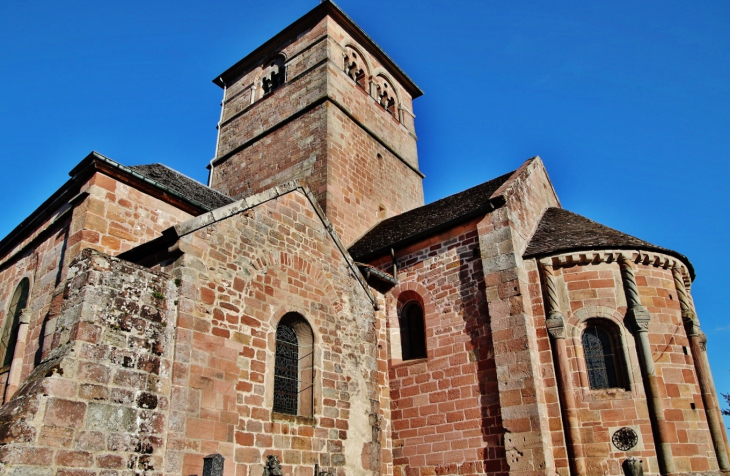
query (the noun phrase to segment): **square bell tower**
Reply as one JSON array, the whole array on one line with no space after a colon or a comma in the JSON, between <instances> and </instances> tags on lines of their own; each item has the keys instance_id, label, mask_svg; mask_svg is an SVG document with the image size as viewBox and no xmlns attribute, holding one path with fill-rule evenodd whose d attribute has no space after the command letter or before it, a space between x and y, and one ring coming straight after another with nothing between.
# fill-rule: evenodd
<instances>
[{"instance_id":1,"label":"square bell tower","mask_svg":"<svg viewBox=\"0 0 730 476\"><path fill-rule=\"evenodd\" d=\"M234 198L242 198L291 180L301 180L311 189L345 245L350 244L381 220L423 205L423 173L419 172L412 101L423 93L415 84L362 29L332 2L326 0L213 80L225 90L216 155L210 166L210 186Z\"/></svg>"}]
</instances>

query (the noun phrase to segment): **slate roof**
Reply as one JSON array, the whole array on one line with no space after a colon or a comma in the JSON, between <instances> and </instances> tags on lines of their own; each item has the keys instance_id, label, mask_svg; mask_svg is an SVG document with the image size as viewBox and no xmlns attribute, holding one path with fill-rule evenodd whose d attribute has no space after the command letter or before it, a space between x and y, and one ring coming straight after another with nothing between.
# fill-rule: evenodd
<instances>
[{"instance_id":1,"label":"slate roof","mask_svg":"<svg viewBox=\"0 0 730 476\"><path fill-rule=\"evenodd\" d=\"M363 260L396 246L401 246L419 240L457 223L475 217L480 213L484 213L501 206L502 202L494 199L492 195L515 173L513 171L464 191L385 220L374 227L349 248L350 255L357 261Z\"/></svg>"},{"instance_id":2,"label":"slate roof","mask_svg":"<svg viewBox=\"0 0 730 476\"><path fill-rule=\"evenodd\" d=\"M548 208L539 223L536 231L529 243L523 256L527 258L572 251L583 251L593 249L636 249L659 252L678 258L688 266L690 273L694 275L693 268L687 257L674 251L653 244L598 223L575 213L559 208Z\"/></svg>"},{"instance_id":3,"label":"slate roof","mask_svg":"<svg viewBox=\"0 0 730 476\"><path fill-rule=\"evenodd\" d=\"M205 206L210 210L216 209L234 202L233 199L210 188L160 163L134 166L128 167L133 171L166 187L184 197L192 200Z\"/></svg>"}]
</instances>

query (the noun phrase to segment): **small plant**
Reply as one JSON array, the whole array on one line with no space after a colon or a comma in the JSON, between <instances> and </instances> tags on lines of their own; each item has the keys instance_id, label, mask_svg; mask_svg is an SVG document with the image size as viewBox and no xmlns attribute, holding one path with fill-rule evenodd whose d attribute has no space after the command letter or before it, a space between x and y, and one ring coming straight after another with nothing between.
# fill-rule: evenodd
<instances>
[{"instance_id":1,"label":"small plant","mask_svg":"<svg viewBox=\"0 0 730 476\"><path fill-rule=\"evenodd\" d=\"M164 294L158 291L153 291L152 293L153 297L157 299L164 300L165 298Z\"/></svg>"},{"instance_id":2,"label":"small plant","mask_svg":"<svg viewBox=\"0 0 730 476\"><path fill-rule=\"evenodd\" d=\"M176 286L176 287L180 287L181 283L181 279L179 278L175 278L174 282Z\"/></svg>"}]
</instances>

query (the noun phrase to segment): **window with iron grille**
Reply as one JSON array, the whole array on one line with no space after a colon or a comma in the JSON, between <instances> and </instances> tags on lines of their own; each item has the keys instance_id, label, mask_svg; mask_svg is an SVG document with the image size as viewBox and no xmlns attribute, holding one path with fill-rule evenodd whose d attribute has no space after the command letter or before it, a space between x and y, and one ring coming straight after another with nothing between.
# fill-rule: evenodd
<instances>
[{"instance_id":1,"label":"window with iron grille","mask_svg":"<svg viewBox=\"0 0 730 476\"><path fill-rule=\"evenodd\" d=\"M418 301L409 301L402 307L400 318L400 332L401 338L402 360L408 360L427 357L423 309Z\"/></svg>"},{"instance_id":2,"label":"window with iron grille","mask_svg":"<svg viewBox=\"0 0 730 476\"><path fill-rule=\"evenodd\" d=\"M2 369L9 367L13 359L18 336L21 315L27 304L29 289L29 282L28 278L23 278L17 287L11 299L10 305L7 313L2 335L0 342L0 358L2 358Z\"/></svg>"},{"instance_id":3,"label":"window with iron grille","mask_svg":"<svg viewBox=\"0 0 730 476\"><path fill-rule=\"evenodd\" d=\"M590 388L595 389L615 388L620 387L618 362L611 336L605 329L597 325L589 325L583 333L582 342Z\"/></svg>"},{"instance_id":4,"label":"window with iron grille","mask_svg":"<svg viewBox=\"0 0 730 476\"><path fill-rule=\"evenodd\" d=\"M286 414L311 417L313 405L313 334L311 328L307 322L301 315L294 313L289 313L282 318L277 327L276 332L275 366L274 371L274 396L273 411Z\"/></svg>"}]
</instances>

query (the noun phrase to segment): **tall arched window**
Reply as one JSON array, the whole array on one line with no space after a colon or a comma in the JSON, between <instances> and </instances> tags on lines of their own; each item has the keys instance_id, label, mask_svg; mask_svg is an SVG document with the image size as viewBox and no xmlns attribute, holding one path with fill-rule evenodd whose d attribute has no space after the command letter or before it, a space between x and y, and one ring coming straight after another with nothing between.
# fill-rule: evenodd
<instances>
[{"instance_id":1,"label":"tall arched window","mask_svg":"<svg viewBox=\"0 0 730 476\"><path fill-rule=\"evenodd\" d=\"M402 357L403 361L420 358L424 358L427 356L426 349L424 318L423 308L417 301L409 301L403 306L400 316L400 328Z\"/></svg>"},{"instance_id":2,"label":"tall arched window","mask_svg":"<svg viewBox=\"0 0 730 476\"><path fill-rule=\"evenodd\" d=\"M4 369L10 366L13 360L20 322L21 315L27 304L29 289L29 282L28 278L23 278L17 287L11 299L3 329L2 337L0 340L0 358L2 358L2 368Z\"/></svg>"},{"instance_id":3,"label":"tall arched window","mask_svg":"<svg viewBox=\"0 0 730 476\"><path fill-rule=\"evenodd\" d=\"M294 313L288 313L282 318L277 327L276 334L275 366L274 373L274 396L273 411L286 414L311 417L313 409L313 334L311 328L307 322L301 315Z\"/></svg>"},{"instance_id":4,"label":"tall arched window","mask_svg":"<svg viewBox=\"0 0 730 476\"><path fill-rule=\"evenodd\" d=\"M615 347L612 337L602 325L590 324L585 330L582 337L582 342L589 382L591 389L600 389L621 387L619 379L619 365L620 360L614 349Z\"/></svg>"}]
</instances>

